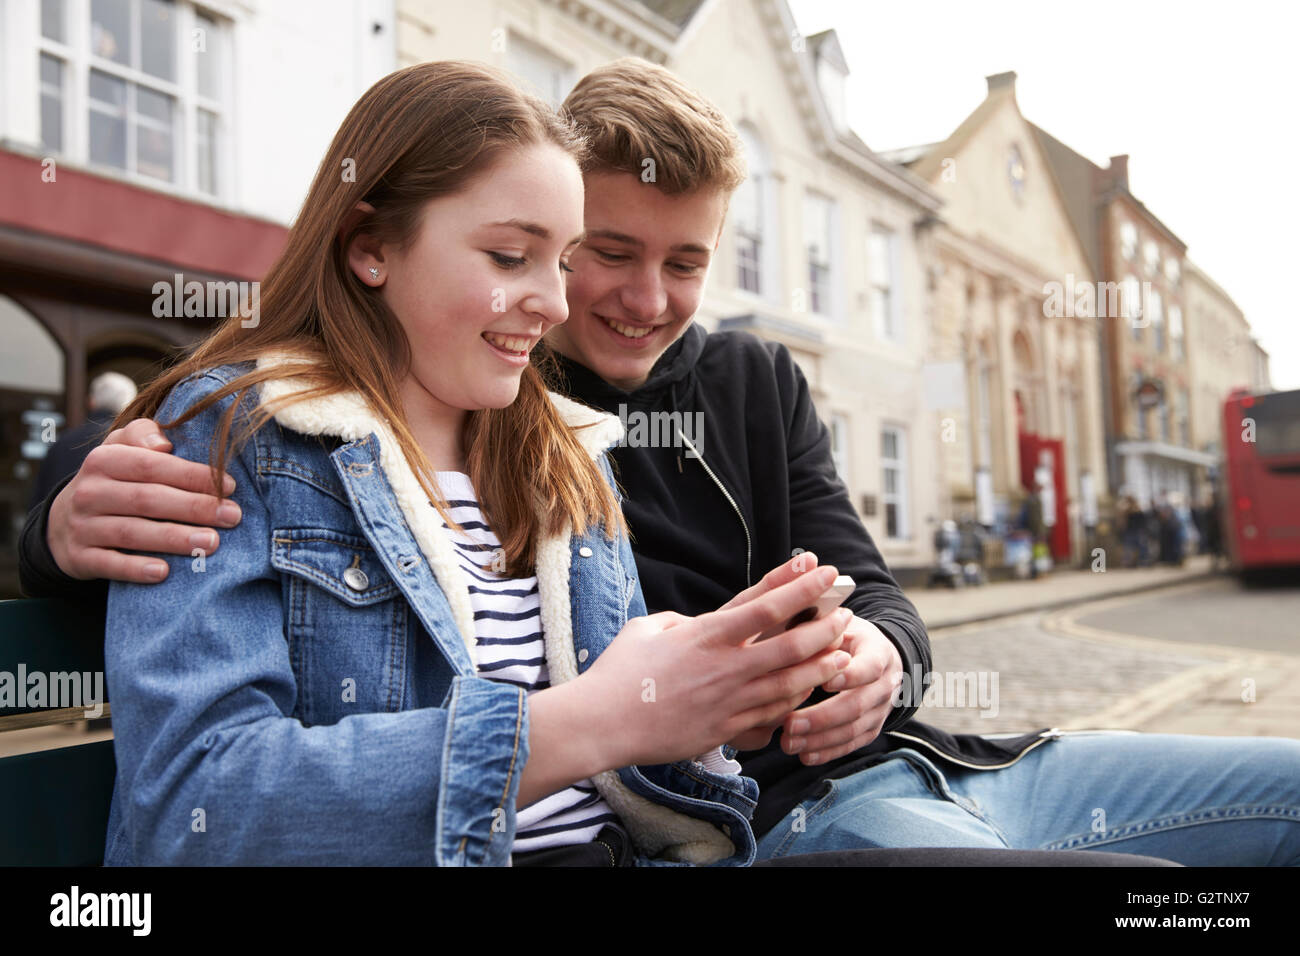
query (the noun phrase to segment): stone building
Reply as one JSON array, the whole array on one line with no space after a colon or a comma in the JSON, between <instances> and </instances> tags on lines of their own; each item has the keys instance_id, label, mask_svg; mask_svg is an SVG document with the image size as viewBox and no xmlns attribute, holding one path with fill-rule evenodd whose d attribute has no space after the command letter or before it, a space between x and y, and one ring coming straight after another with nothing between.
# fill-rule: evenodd
<instances>
[{"instance_id":1,"label":"stone building","mask_svg":"<svg viewBox=\"0 0 1300 956\"><path fill-rule=\"evenodd\" d=\"M1062 562L1082 555L1108 485L1104 461L1096 319L1075 293L1092 285L1095 274L1037 130L1022 116L1016 101L1014 72L987 77L987 96L946 140L886 154L928 182L945 202L938 219L925 229L933 302L931 355L936 364L947 363L958 385L943 411L937 445L946 514L959 518L969 516L1011 538L1030 494L1038 496L1052 556Z\"/></svg>"}]
</instances>

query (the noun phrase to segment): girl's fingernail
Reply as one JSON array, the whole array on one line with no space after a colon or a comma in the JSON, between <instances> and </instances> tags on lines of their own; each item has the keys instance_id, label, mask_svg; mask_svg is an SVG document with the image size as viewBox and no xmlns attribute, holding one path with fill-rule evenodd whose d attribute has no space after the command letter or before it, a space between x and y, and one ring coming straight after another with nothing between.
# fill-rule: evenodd
<instances>
[{"instance_id":1,"label":"girl's fingernail","mask_svg":"<svg viewBox=\"0 0 1300 956\"><path fill-rule=\"evenodd\" d=\"M162 563L151 563L145 566L145 574L151 578L159 581L163 579L167 573L168 569L167 565Z\"/></svg>"},{"instance_id":2,"label":"girl's fingernail","mask_svg":"<svg viewBox=\"0 0 1300 956\"><path fill-rule=\"evenodd\" d=\"M788 752L791 754L796 754L801 750L805 743L804 739L798 738L790 738L790 743Z\"/></svg>"},{"instance_id":3,"label":"girl's fingernail","mask_svg":"<svg viewBox=\"0 0 1300 956\"><path fill-rule=\"evenodd\" d=\"M834 657L834 661L837 669L843 669L851 662L852 656L848 653L844 651L836 651Z\"/></svg>"},{"instance_id":4,"label":"girl's fingernail","mask_svg":"<svg viewBox=\"0 0 1300 956\"><path fill-rule=\"evenodd\" d=\"M805 733L810 729L810 721L803 718L799 718L792 722L790 729L790 733L792 738Z\"/></svg>"},{"instance_id":5,"label":"girl's fingernail","mask_svg":"<svg viewBox=\"0 0 1300 956\"><path fill-rule=\"evenodd\" d=\"M825 689L831 692L840 690L847 682L846 676L842 674L835 677L826 684Z\"/></svg>"}]
</instances>

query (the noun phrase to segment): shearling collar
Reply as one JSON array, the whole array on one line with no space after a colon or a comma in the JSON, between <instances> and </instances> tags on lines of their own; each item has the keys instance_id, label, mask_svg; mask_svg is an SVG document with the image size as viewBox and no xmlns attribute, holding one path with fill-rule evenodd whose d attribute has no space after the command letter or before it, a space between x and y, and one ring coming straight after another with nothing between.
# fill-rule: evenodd
<instances>
[{"instance_id":1,"label":"shearling collar","mask_svg":"<svg viewBox=\"0 0 1300 956\"><path fill-rule=\"evenodd\" d=\"M351 391L296 403L287 407L274 416L280 424L302 434L336 436L348 441L358 440L377 430L376 426L383 423L358 393ZM617 417L591 408L548 389L548 396L585 451L594 458L621 438L623 434L622 424ZM259 370L287 363L310 364L312 360L296 353L278 351L267 353L258 359L256 365ZM262 387L262 398L268 399L290 394L303 388L302 379L269 380Z\"/></svg>"}]
</instances>

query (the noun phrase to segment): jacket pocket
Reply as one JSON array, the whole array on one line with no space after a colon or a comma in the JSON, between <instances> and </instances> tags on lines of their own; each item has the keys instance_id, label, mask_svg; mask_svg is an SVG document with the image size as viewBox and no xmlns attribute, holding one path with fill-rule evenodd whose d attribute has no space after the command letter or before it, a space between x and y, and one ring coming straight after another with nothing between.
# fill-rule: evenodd
<instances>
[{"instance_id":1,"label":"jacket pocket","mask_svg":"<svg viewBox=\"0 0 1300 956\"><path fill-rule=\"evenodd\" d=\"M353 607L362 607L393 598L400 591L389 577L369 543L364 537L326 529L277 529L273 531L271 564L279 570L306 578Z\"/></svg>"},{"instance_id":2,"label":"jacket pocket","mask_svg":"<svg viewBox=\"0 0 1300 956\"><path fill-rule=\"evenodd\" d=\"M402 710L406 692L406 675L409 664L408 632L409 606L367 539L356 534L321 528L277 528L272 532L271 563L282 575L286 616L284 626L299 696L295 715L306 724L331 724L349 715Z\"/></svg>"}]
</instances>

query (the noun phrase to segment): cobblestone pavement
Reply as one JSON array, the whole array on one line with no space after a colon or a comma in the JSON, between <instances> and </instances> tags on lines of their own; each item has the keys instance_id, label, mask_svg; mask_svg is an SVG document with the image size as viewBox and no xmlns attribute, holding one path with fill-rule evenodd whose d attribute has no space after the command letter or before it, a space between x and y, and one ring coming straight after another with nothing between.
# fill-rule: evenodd
<instances>
[{"instance_id":1,"label":"cobblestone pavement","mask_svg":"<svg viewBox=\"0 0 1300 956\"><path fill-rule=\"evenodd\" d=\"M1183 676L1222 666L1223 655L1197 653L1193 644L1181 652L1108 644L1052 633L1043 628L1047 614L1037 613L1011 619L931 632L936 687L942 681L942 690L931 690L932 705L923 705L917 718L953 733L996 733L1024 731L1040 728L1074 726L1094 715L1139 699L1152 688Z\"/></svg>"}]
</instances>

